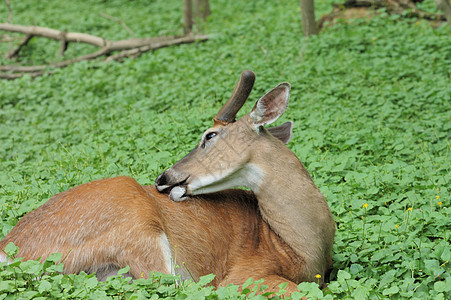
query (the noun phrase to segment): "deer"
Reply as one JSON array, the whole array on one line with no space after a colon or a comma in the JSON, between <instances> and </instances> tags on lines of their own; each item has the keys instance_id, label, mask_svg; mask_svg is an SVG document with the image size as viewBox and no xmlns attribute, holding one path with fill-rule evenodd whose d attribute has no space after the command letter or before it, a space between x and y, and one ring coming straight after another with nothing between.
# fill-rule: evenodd
<instances>
[{"instance_id":1,"label":"deer","mask_svg":"<svg viewBox=\"0 0 451 300\"><path fill-rule=\"evenodd\" d=\"M332 264L332 250L336 226L329 206L308 172L296 155L286 145L292 137L292 121L269 129L263 127L276 121L287 109L290 91L290 83L281 83L261 97L250 112L236 121L236 116L250 94L255 80L255 73L246 70L242 74L230 98L213 119L213 126L205 131L196 147L187 155L158 176L154 185L141 185L133 178L124 176L93 181L56 194L40 207L26 214L0 242L0 250L11 242L19 247L18 257L43 260L53 253L61 253L65 256L63 273L70 274L83 272L96 274L98 280L105 280L125 266L129 266L128 275L134 279L148 276L151 271L179 275L182 280L191 279L197 280L203 275L216 274L211 284L217 287L232 284L243 285L251 276L254 280L263 279L268 291L278 292L280 283L287 283L285 290L290 293L297 291L297 285L304 281L324 283L325 274ZM8 259L4 250L0 252L0 262ZM182 264L187 268L174 268Z\"/></svg>"}]
</instances>

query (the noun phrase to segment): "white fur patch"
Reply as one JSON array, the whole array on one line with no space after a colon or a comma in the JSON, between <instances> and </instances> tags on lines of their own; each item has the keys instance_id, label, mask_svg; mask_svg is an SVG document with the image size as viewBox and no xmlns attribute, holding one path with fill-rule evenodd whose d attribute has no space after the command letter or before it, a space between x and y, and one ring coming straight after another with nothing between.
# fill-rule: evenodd
<instances>
[{"instance_id":1,"label":"white fur patch","mask_svg":"<svg viewBox=\"0 0 451 300\"><path fill-rule=\"evenodd\" d=\"M170 196L171 200L176 201L182 201L186 199L187 198L182 196L185 196L186 191L185 187L179 186L173 187L170 193Z\"/></svg>"},{"instance_id":2,"label":"white fur patch","mask_svg":"<svg viewBox=\"0 0 451 300\"><path fill-rule=\"evenodd\" d=\"M160 237L160 245L163 256L164 261L167 271L167 273L174 274L175 274L174 269L174 264L173 262L171 250L169 242L165 233L162 233Z\"/></svg>"},{"instance_id":3,"label":"white fur patch","mask_svg":"<svg viewBox=\"0 0 451 300\"><path fill-rule=\"evenodd\" d=\"M169 185L155 185L158 191L161 192L166 189L170 187Z\"/></svg>"},{"instance_id":4,"label":"white fur patch","mask_svg":"<svg viewBox=\"0 0 451 300\"><path fill-rule=\"evenodd\" d=\"M264 172L257 166L249 164L241 169L224 174L213 174L203 177L194 179L188 186L188 189L192 195L202 194L215 192L230 188L242 187L246 187L257 193L264 178Z\"/></svg>"}]
</instances>

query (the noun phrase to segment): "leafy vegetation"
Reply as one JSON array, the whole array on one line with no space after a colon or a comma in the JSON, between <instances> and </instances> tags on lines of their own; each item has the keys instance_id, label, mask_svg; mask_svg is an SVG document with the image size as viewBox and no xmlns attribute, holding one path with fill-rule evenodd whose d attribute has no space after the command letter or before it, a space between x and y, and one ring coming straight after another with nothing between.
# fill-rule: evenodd
<instances>
[{"instance_id":1,"label":"leafy vegetation","mask_svg":"<svg viewBox=\"0 0 451 300\"><path fill-rule=\"evenodd\" d=\"M84 62L57 71L53 75L31 79L26 77L13 81L0 81L0 237L5 236L24 214L44 203L52 195L88 181L119 175L130 175L143 184L153 184L156 176L187 153L197 142L202 132L212 124L211 119L231 92L242 69L253 69L257 75L255 88L241 114L250 111L254 100L281 81L289 81L292 86L291 101L288 110L280 122L294 120L294 136L289 146L301 159L328 200L338 225L333 254L334 264L328 288L320 291L315 283L301 283L300 289L311 298L422 298L449 299L451 292L450 259L450 224L451 46L451 31L445 26L434 28L424 21L387 15L382 11L373 19L343 21L332 27L326 27L319 36L304 40L300 26L298 1L236 1L216 0L211 3L213 13L202 29L215 35L209 42L162 49L122 63ZM209 298L244 297L234 286L217 290L205 286L212 277L205 277L198 283L183 283L177 286L174 277L155 273L152 280L139 279L131 283L127 278L115 277L101 284L91 275L60 275L61 265L54 264L61 258L56 254L42 264L32 261L0 265L0 299L17 297L96 298L120 297L134 299L146 297ZM98 16L100 12L122 18L138 37L181 33L182 17L180 1L60 1L52 3L24 0L12 1L13 23L38 25L94 34L113 39L127 38L127 33L119 24ZM21 54L19 61L36 64L57 60L58 43L35 38ZM65 56L72 57L93 50L86 45L71 45ZM317 16L327 12L332 1L319 1L317 5ZM6 20L6 9L1 9L0 18ZM424 6L433 10L432 0L428 0ZM2 43L0 51L5 52L9 45ZM16 250L11 246L8 252L13 256ZM1 57L0 64L10 63Z\"/></svg>"}]
</instances>

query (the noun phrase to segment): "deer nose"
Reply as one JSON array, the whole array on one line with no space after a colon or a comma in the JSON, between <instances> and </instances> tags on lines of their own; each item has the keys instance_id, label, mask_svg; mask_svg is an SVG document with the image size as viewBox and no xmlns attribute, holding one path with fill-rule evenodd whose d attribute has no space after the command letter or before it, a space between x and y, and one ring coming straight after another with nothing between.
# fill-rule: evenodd
<instances>
[{"instance_id":1,"label":"deer nose","mask_svg":"<svg viewBox=\"0 0 451 300\"><path fill-rule=\"evenodd\" d=\"M167 183L167 181L166 172L164 172L158 176L155 183L156 187L159 192L161 192L170 187L169 186Z\"/></svg>"}]
</instances>

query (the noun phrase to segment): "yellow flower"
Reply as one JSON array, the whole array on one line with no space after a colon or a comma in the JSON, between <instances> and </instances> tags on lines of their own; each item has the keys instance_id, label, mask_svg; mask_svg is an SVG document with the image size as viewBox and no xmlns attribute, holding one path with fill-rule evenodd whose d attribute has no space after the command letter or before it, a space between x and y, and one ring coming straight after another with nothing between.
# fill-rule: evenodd
<instances>
[{"instance_id":1,"label":"yellow flower","mask_svg":"<svg viewBox=\"0 0 451 300\"><path fill-rule=\"evenodd\" d=\"M400 226L397 224L396 223L395 228L398 228Z\"/></svg>"},{"instance_id":2,"label":"yellow flower","mask_svg":"<svg viewBox=\"0 0 451 300\"><path fill-rule=\"evenodd\" d=\"M320 279L322 276L320 274L316 274L315 277L315 278Z\"/></svg>"},{"instance_id":3,"label":"yellow flower","mask_svg":"<svg viewBox=\"0 0 451 300\"><path fill-rule=\"evenodd\" d=\"M440 197L438 194L436 197L437 201Z\"/></svg>"},{"instance_id":4,"label":"yellow flower","mask_svg":"<svg viewBox=\"0 0 451 300\"><path fill-rule=\"evenodd\" d=\"M368 204L366 203L364 203L363 205L363 209L364 207L365 209L368 208Z\"/></svg>"},{"instance_id":5,"label":"yellow flower","mask_svg":"<svg viewBox=\"0 0 451 300\"><path fill-rule=\"evenodd\" d=\"M442 201L437 202L438 205L441 206L442 205Z\"/></svg>"},{"instance_id":6,"label":"yellow flower","mask_svg":"<svg viewBox=\"0 0 451 300\"><path fill-rule=\"evenodd\" d=\"M410 207L406 210L408 211L412 211L412 207Z\"/></svg>"}]
</instances>

